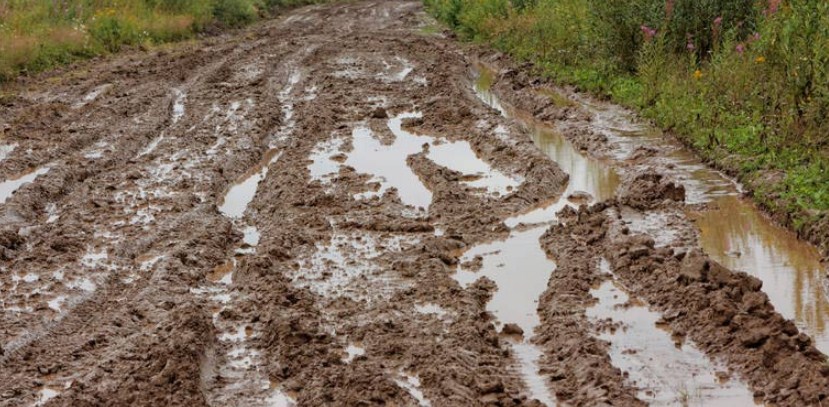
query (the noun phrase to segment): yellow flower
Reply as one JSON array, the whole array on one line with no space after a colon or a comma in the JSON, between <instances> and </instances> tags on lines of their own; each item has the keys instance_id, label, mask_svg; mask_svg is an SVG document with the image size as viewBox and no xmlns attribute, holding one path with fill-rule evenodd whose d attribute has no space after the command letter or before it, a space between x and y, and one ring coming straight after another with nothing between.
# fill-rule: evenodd
<instances>
[{"instance_id":1,"label":"yellow flower","mask_svg":"<svg viewBox=\"0 0 829 407\"><path fill-rule=\"evenodd\" d=\"M755 59L756 63L762 63L766 61L765 57L763 56L759 56Z\"/></svg>"},{"instance_id":2,"label":"yellow flower","mask_svg":"<svg viewBox=\"0 0 829 407\"><path fill-rule=\"evenodd\" d=\"M698 80L701 78L702 78L703 74L702 74L701 70L697 69L693 74L693 77Z\"/></svg>"}]
</instances>

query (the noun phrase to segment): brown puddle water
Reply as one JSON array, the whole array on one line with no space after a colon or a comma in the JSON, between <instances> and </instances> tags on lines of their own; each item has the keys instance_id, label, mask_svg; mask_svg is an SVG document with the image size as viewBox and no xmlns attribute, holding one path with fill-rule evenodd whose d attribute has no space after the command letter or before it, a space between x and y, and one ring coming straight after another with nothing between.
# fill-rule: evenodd
<instances>
[{"instance_id":1,"label":"brown puddle water","mask_svg":"<svg viewBox=\"0 0 829 407\"><path fill-rule=\"evenodd\" d=\"M730 269L744 271L761 279L772 304L785 317L794 320L801 329L812 337L817 348L825 353L829 353L829 287L826 276L827 269L817 249L784 228L778 226L749 201L740 197L741 186L721 173L704 165L696 156L677 141L663 136L659 130L636 119L625 109L611 105L594 104L585 98L576 97L576 101L594 114L591 129L606 136L614 148L609 158L616 161L626 161L638 148L658 145L670 152L655 159L666 164L665 173L685 185L688 203L711 203L711 209L690 213L690 217L698 227L701 246L710 256ZM618 184L618 178L589 165L581 167L588 176L579 175L579 166L566 165L569 152L561 136L551 136L548 144L536 135L536 143L571 175L571 183L579 184L581 179L593 180L600 192L597 198L609 196ZM521 112L514 113L511 108L500 103L489 91L495 76L493 72L483 67L475 87L481 97L503 113L527 122ZM563 204L552 205L560 209Z\"/></svg>"},{"instance_id":2,"label":"brown puddle water","mask_svg":"<svg viewBox=\"0 0 829 407\"><path fill-rule=\"evenodd\" d=\"M621 160L627 158L636 148L651 145L667 146L671 153L658 159L671 164L666 172L685 186L689 203L710 203L710 209L690 212L689 216L697 226L701 245L707 254L730 269L743 271L763 280L763 289L778 312L795 322L802 331L810 335L818 349L829 354L829 289L826 276L827 266L821 263L820 253L814 246L798 238L790 231L777 225L748 200L740 197L741 186L721 173L706 166L679 142L662 136L658 129L637 123L629 113L618 107L592 105L582 100L581 104L594 113L594 129L607 136L617 149L614 156Z\"/></svg>"},{"instance_id":3,"label":"brown puddle water","mask_svg":"<svg viewBox=\"0 0 829 407\"><path fill-rule=\"evenodd\" d=\"M613 364L626 373L627 380L639 390L638 398L652 405L718 406L741 405L754 405L753 393L742 382L728 379L727 369L714 363L692 344L686 341L680 345L676 345L669 332L659 328L660 314L649 310L645 305L633 298L612 277L590 292L599 301L587 311L587 316L603 327L597 334L598 338L608 341L610 345L609 353ZM601 268L604 273L610 273L610 265L602 258Z\"/></svg>"},{"instance_id":4,"label":"brown puddle water","mask_svg":"<svg viewBox=\"0 0 829 407\"><path fill-rule=\"evenodd\" d=\"M641 390L640 397L647 402L665 405L677 404L694 405L755 404L751 393L740 380L719 380L726 375L706 356L688 343L677 349L668 333L657 328L654 323L660 317L643 306L618 309L620 297L626 303L629 299L611 282L594 291L601 300L590 312L593 317L611 319L625 327L621 332L617 331L605 338L611 341L613 363L627 372ZM456 277L463 285L484 274L496 282L498 290L488 307L503 323L514 322L523 328L528 338L539 321L535 308L540 291L516 284L514 280L541 282L541 292L555 267L554 263L546 259L537 239L546 227L542 225L540 234L535 228L522 232L514 232L507 240L473 248L464 256L466 261L476 254L485 257L481 273L458 272ZM474 85L475 91L480 99L506 116L514 119L531 131L535 144L571 176L564 197L528 213L518 215L504 222L509 226L555 222L557 211L570 204L566 198L571 192L582 191L592 194L593 202L613 197L621 179L609 163L584 156L557 131L537 121L528 113L518 111L502 103L490 90L495 74L484 67L479 67L479 75ZM671 175L683 182L695 202L719 200L738 194L738 186L720 174L702 165L686 150L678 148L665 159L673 163ZM614 111L609 111L595 123L607 124L602 131L624 151L614 152L610 160L623 160L639 146L646 146L657 139L653 132ZM545 385L537 370L538 350L525 340L514 345L523 375L533 396L544 395ZM706 213L716 218L734 216L711 211ZM516 279L514 271L522 270L522 279ZM705 248L716 258L716 254L704 243ZM703 243L708 232L702 227ZM633 347L641 348L644 343L644 349L633 351Z\"/></svg>"},{"instance_id":5,"label":"brown puddle water","mask_svg":"<svg viewBox=\"0 0 829 407\"><path fill-rule=\"evenodd\" d=\"M507 225L513 227L520 223L532 224L548 222L555 219L555 214L567 205L578 206L567 202L566 197L575 192L587 192L594 198L590 203L612 198L621 181L619 175L606 163L584 156L567 140L559 132L535 119L530 113L520 111L501 102L491 91L495 78L495 73L485 66L479 64L474 89L479 98L492 108L497 110L504 116L515 120L529 131L537 147L560 166L560 168L570 176L567 188L561 199L550 202L534 210L507 220Z\"/></svg>"},{"instance_id":6,"label":"brown puddle water","mask_svg":"<svg viewBox=\"0 0 829 407\"><path fill-rule=\"evenodd\" d=\"M42 167L20 175L15 178L0 182L0 204L4 204L18 189L27 184L32 182L40 176L47 173L51 168L46 167Z\"/></svg>"},{"instance_id":7,"label":"brown puddle water","mask_svg":"<svg viewBox=\"0 0 829 407\"><path fill-rule=\"evenodd\" d=\"M529 342L535 328L540 322L537 312L538 299L546 288L549 279L556 267L555 263L547 257L540 245L539 238L546 231L546 227L542 226L524 231L514 232L505 240L478 245L465 252L460 262L468 262L479 256L483 258L482 266L479 271L470 271L458 269L453 277L465 288L480 278L487 277L496 283L497 290L487 305L487 309L494 314L500 323L516 323L524 332L524 338L512 341L513 350L519 363L520 372L532 397L549 406L553 406L555 398L539 372L538 362L542 354L541 350Z\"/></svg>"},{"instance_id":8,"label":"brown puddle water","mask_svg":"<svg viewBox=\"0 0 829 407\"><path fill-rule=\"evenodd\" d=\"M567 196L574 192L586 192L592 196L592 201L608 199L613 196L620 180L617 174L608 166L596 160L583 156L559 133L535 120L530 116L503 104L490 90L494 76L492 71L481 68L473 87L479 99L506 117L512 118L529 130L536 145L570 175L566 191L561 197L535 209L506 220L507 226L514 227L522 223L536 225L528 230L514 230L506 240L478 245L466 252L461 261L471 261L477 256L483 257L482 269L476 273L459 269L454 278L465 287L484 275L495 282L498 288L487 307L503 324L516 323L524 332L524 337L511 342L518 364L519 372L527 385L530 396L549 406L555 405L555 399L544 378L539 372L539 361L543 352L529 341L539 323L537 304L556 266L540 246L539 238L546 230L549 223L556 220L556 213L567 205L574 205L567 200Z\"/></svg>"},{"instance_id":9,"label":"brown puddle water","mask_svg":"<svg viewBox=\"0 0 829 407\"><path fill-rule=\"evenodd\" d=\"M702 212L694 212L689 215L699 227L701 245L708 254L728 268L746 272L763 280L763 291L767 294L777 310L785 317L794 320L799 328L811 336L817 348L824 353L829 353L829 301L827 294L825 267L820 263L820 254L816 248L799 239L791 232L775 224L748 202L737 197L724 197L716 200L716 207Z\"/></svg>"}]
</instances>

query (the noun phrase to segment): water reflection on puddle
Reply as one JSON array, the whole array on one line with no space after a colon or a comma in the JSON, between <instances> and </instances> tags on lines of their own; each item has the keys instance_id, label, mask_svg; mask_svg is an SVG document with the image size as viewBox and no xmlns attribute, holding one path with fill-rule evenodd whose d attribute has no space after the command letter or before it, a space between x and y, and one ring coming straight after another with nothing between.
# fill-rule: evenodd
<instances>
[{"instance_id":1,"label":"water reflection on puddle","mask_svg":"<svg viewBox=\"0 0 829 407\"><path fill-rule=\"evenodd\" d=\"M421 383L418 377L408 374L401 370L398 372L398 376L394 380L396 384L407 391L418 403L418 407L431 407L431 403L425 396L421 390Z\"/></svg>"},{"instance_id":2,"label":"water reflection on puddle","mask_svg":"<svg viewBox=\"0 0 829 407\"><path fill-rule=\"evenodd\" d=\"M232 218L241 218L256 194L259 184L267 175L268 167L279 159L282 154L277 150L273 149L268 151L258 165L254 167L250 170L242 177L242 181L232 186L223 199L219 207L220 212L226 216Z\"/></svg>"},{"instance_id":3,"label":"water reflection on puddle","mask_svg":"<svg viewBox=\"0 0 829 407\"><path fill-rule=\"evenodd\" d=\"M346 356L342 360L346 363L350 363L355 360L356 357L364 356L366 352L364 348L361 347L354 344L349 344L345 350Z\"/></svg>"},{"instance_id":4,"label":"water reflection on puddle","mask_svg":"<svg viewBox=\"0 0 829 407\"><path fill-rule=\"evenodd\" d=\"M800 240L791 232L774 224L757 210L752 204L736 197L728 197L717 200L715 208L707 211L690 213L700 230L700 242L705 251L716 260L731 269L744 271L763 280L763 289L778 312L787 318L793 319L815 342L816 347L825 353L829 353L829 303L825 287L826 272L820 261L820 254L816 248Z\"/></svg>"},{"instance_id":5,"label":"water reflection on puddle","mask_svg":"<svg viewBox=\"0 0 829 407\"><path fill-rule=\"evenodd\" d=\"M4 181L5 182L0 183L0 204L4 204L18 189L27 184L34 181L38 177L49 172L50 168L43 167L21 175L16 178Z\"/></svg>"},{"instance_id":6,"label":"water reflection on puddle","mask_svg":"<svg viewBox=\"0 0 829 407\"><path fill-rule=\"evenodd\" d=\"M477 255L483 257L483 266L480 271L458 270L454 277L464 288L481 277L486 277L494 281L498 287L487 307L502 323L516 323L529 335L539 323L539 317L536 309L539 296L546 290L548 281L555 268L555 263L546 256L539 243L540 236L547 230L544 226L522 231L513 231L506 240L483 244L472 248L463 255L460 262L472 261Z\"/></svg>"},{"instance_id":7,"label":"water reflection on puddle","mask_svg":"<svg viewBox=\"0 0 829 407\"><path fill-rule=\"evenodd\" d=\"M538 361L542 353L538 348L528 342L535 328L540 322L537 310L538 297L546 290L548 281L556 267L555 263L546 256L539 243L539 238L545 231L546 227L537 227L524 231L513 231L506 240L479 245L471 249L462 256L461 262L473 261L477 255L484 259L480 271L475 272L459 269L453 276L464 288L481 277L486 277L494 281L498 287L487 307L501 323L516 323L524 332L525 339L513 341L513 349L520 364L520 371L530 391L530 396L550 406L554 405L554 397L539 373Z\"/></svg>"},{"instance_id":8,"label":"water reflection on puddle","mask_svg":"<svg viewBox=\"0 0 829 407\"><path fill-rule=\"evenodd\" d=\"M423 183L408 164L407 160L409 156L427 151L426 157L436 164L461 173L464 177L462 183L483 193L499 196L507 194L519 186L524 181L521 177L507 175L493 168L477 156L469 143L465 141L451 142L430 136L413 134L402 127L406 119L419 118L423 116L420 112L401 114L391 118L387 123L389 129L395 137L391 144L385 144L365 125L357 126L352 133L352 151L345 153L341 152L344 142L337 138L319 143L312 152L310 157L312 161L308 168L312 179L330 185L331 177L338 172L341 165L351 166L358 172L372 175L370 182L380 185L376 190L355 194L356 200L382 196L392 188L396 189L398 195L404 204L426 210L431 204L433 194Z\"/></svg>"},{"instance_id":9,"label":"water reflection on puddle","mask_svg":"<svg viewBox=\"0 0 829 407\"><path fill-rule=\"evenodd\" d=\"M437 164L477 179L462 182L472 187L486 190L489 194L504 195L515 189L523 182L522 178L516 176L510 177L495 169L475 155L471 145L465 141L440 143L429 148L428 158Z\"/></svg>"},{"instance_id":10,"label":"water reflection on puddle","mask_svg":"<svg viewBox=\"0 0 829 407\"><path fill-rule=\"evenodd\" d=\"M609 319L619 326L614 329L605 328L597 336L610 343L610 355L613 364L628 374L628 380L640 390L638 397L653 405L700 405L713 406L754 405L753 395L744 384L736 380L721 380L718 373L727 379L725 369L719 369L700 351L693 345L686 342L680 347L676 346L669 333L656 327L661 315L648 309L642 304L631 300L627 293L611 279L590 292L599 302L587 310L587 317L597 321L602 320L606 326ZM602 259L602 271L609 272L609 265Z\"/></svg>"},{"instance_id":11,"label":"water reflection on puddle","mask_svg":"<svg viewBox=\"0 0 829 407\"><path fill-rule=\"evenodd\" d=\"M432 202L432 194L407 164L407 157L422 151L424 144L428 144L432 141L431 137L414 135L402 128L402 122L406 119L423 117L418 113L404 113L389 120L388 126L396 138L391 145L383 145L368 128L359 127L354 130L352 144L354 149L349 153L345 164L354 167L358 172L372 174L376 177L373 181L379 182L381 186L378 191L361 194L357 198L364 198L374 196L381 196L391 187L395 187L403 203L414 207L427 209Z\"/></svg>"},{"instance_id":12,"label":"water reflection on puddle","mask_svg":"<svg viewBox=\"0 0 829 407\"><path fill-rule=\"evenodd\" d=\"M1 145L0 146L0 162L4 161L16 148L18 146L15 144L3 144Z\"/></svg>"},{"instance_id":13,"label":"water reflection on puddle","mask_svg":"<svg viewBox=\"0 0 829 407\"><path fill-rule=\"evenodd\" d=\"M663 162L665 174L685 185L687 203L712 203L714 209L691 213L691 217L699 228L701 245L708 254L730 269L744 271L764 281L763 291L767 293L773 305L784 317L792 319L814 339L817 349L829 354L829 296L826 285L826 266L821 265L818 250L785 229L777 226L752 204L738 197L742 188L723 174L704 165L694 154L652 127L638 122L624 109L611 105L597 105L577 96L576 101L593 113L590 128L606 136L613 147L610 158L620 161L629 160L639 149L657 145L671 152L663 157L655 157L656 162ZM584 158L552 131L544 132L534 131L536 143L571 176L568 192L583 189L600 199L611 196L618 185L618 178L601 169L602 164ZM505 107L489 90L494 78L494 72L483 67L475 87L480 98L503 114L527 123L527 119ZM569 203L560 200L551 203L547 207L507 220L507 226L547 221L555 218L553 214ZM652 213L631 226L634 231L638 227L656 236L659 244L666 244L678 237L668 231L656 234L656 229L665 219ZM548 142L539 134L550 134Z\"/></svg>"},{"instance_id":14,"label":"water reflection on puddle","mask_svg":"<svg viewBox=\"0 0 829 407\"><path fill-rule=\"evenodd\" d=\"M534 119L531 115L521 112L502 103L491 91L495 76L493 71L484 66L479 66L477 79L474 85L474 89L479 99L506 117L513 118L530 132L534 142L538 148L559 165L570 177L564 197L576 192L587 192L593 197L592 202L601 201L613 197L620 182L619 176L608 164L583 155L557 131ZM576 206L565 199L559 199L548 203L534 210L507 220L507 225L513 227L520 223L532 224L552 221L556 218L555 214L567 205Z\"/></svg>"}]
</instances>

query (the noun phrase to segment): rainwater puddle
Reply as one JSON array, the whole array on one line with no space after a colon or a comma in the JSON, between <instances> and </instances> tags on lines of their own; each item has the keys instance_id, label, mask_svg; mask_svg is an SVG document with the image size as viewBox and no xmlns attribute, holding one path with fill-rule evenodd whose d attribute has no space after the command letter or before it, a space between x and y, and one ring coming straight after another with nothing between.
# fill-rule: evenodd
<instances>
[{"instance_id":1,"label":"rainwater puddle","mask_svg":"<svg viewBox=\"0 0 829 407\"><path fill-rule=\"evenodd\" d=\"M405 119L422 117L421 113L404 113L390 119L387 125L396 138L392 144L386 145L376 138L369 128L359 127L353 131L353 150L348 155L345 164L353 167L359 172L376 175L372 181L380 183L380 188L376 191L359 194L355 198L360 199L381 196L392 187L396 189L402 201L406 204L416 208L428 209L432 199L432 194L407 164L408 157L428 149L427 158L439 165L461 173L468 179L462 182L471 187L496 196L506 194L519 186L523 181L520 177L507 175L494 169L488 164L477 156L469 143L465 141L450 142L429 136L417 135L405 130L402 125ZM320 169L330 172L335 163L329 157L328 162L315 158L312 176L321 173Z\"/></svg>"},{"instance_id":2,"label":"rainwater puddle","mask_svg":"<svg viewBox=\"0 0 829 407\"><path fill-rule=\"evenodd\" d=\"M438 305L431 303L427 303L425 304L419 304L415 305L415 309L418 313L428 315L435 315L439 319L441 319L448 314L448 311Z\"/></svg>"},{"instance_id":3,"label":"rainwater puddle","mask_svg":"<svg viewBox=\"0 0 829 407\"><path fill-rule=\"evenodd\" d=\"M682 236L679 232L677 224L680 220L672 218L677 215L672 211L651 210L644 213L627 207L622 207L621 212L622 218L626 227L634 234L644 234L654 239L655 247L666 247L678 244L682 245L689 242L682 241Z\"/></svg>"},{"instance_id":4,"label":"rainwater puddle","mask_svg":"<svg viewBox=\"0 0 829 407\"><path fill-rule=\"evenodd\" d=\"M253 226L248 226L243 229L243 242L248 245L254 247L258 245L261 235L257 228Z\"/></svg>"},{"instance_id":5,"label":"rainwater puddle","mask_svg":"<svg viewBox=\"0 0 829 407\"><path fill-rule=\"evenodd\" d=\"M739 380L724 380L717 376L717 372L727 378L726 370L719 368L706 356L693 345L686 342L680 347L676 346L669 333L656 327L661 315L648 309L644 305L633 300L612 280L607 280L598 288L591 290L591 294L598 299L598 303L587 310L587 316L597 321L611 319L616 324L621 324L615 329L604 329L597 337L610 343L610 356L613 364L628 374L628 381L639 389L638 398L653 405L723 406L754 405L753 393ZM601 266L603 271L610 272L609 266L603 258Z\"/></svg>"},{"instance_id":6,"label":"rainwater puddle","mask_svg":"<svg viewBox=\"0 0 829 407\"><path fill-rule=\"evenodd\" d=\"M59 296L47 302L48 307L56 312L60 313L62 310L62 304L68 299L64 296Z\"/></svg>"},{"instance_id":7,"label":"rainwater puddle","mask_svg":"<svg viewBox=\"0 0 829 407\"><path fill-rule=\"evenodd\" d=\"M476 155L470 144L465 141L458 141L439 144L431 146L429 150L428 158L437 164L476 178L476 179L463 182L471 187L483 189L492 194L501 195L507 194L524 182L521 177L510 177L494 169Z\"/></svg>"},{"instance_id":8,"label":"rainwater puddle","mask_svg":"<svg viewBox=\"0 0 829 407\"><path fill-rule=\"evenodd\" d=\"M49 387L43 387L38 393L38 398L34 405L35 406L43 406L52 399L56 397L60 394L60 391Z\"/></svg>"},{"instance_id":9,"label":"rainwater puddle","mask_svg":"<svg viewBox=\"0 0 829 407\"><path fill-rule=\"evenodd\" d=\"M432 143L432 137L414 135L401 127L404 119L423 117L421 113L405 113L389 119L388 126L396 138L391 145L383 145L368 128L360 127L354 129L352 142L353 150L349 153L345 164L354 167L358 172L376 175L375 181L381 185L378 191L360 194L357 198L368 198L374 196L381 196L392 187L396 188L401 201L405 204L418 208L428 209L432 200L432 193L422 182L409 166L406 161L408 156L422 152L424 144Z\"/></svg>"},{"instance_id":10,"label":"rainwater puddle","mask_svg":"<svg viewBox=\"0 0 829 407\"><path fill-rule=\"evenodd\" d=\"M630 112L618 106L595 104L581 98L576 98L577 103L594 114L590 124L590 129L607 137L614 148L609 154L613 160L624 161L636 155L637 151L654 146L667 147L669 153L655 160L669 164L662 169L666 175L682 184L686 189L686 202L693 204L710 202L721 197L738 195L741 189L739 185L723 174L703 164L697 156L677 141L664 136L659 130L636 120Z\"/></svg>"},{"instance_id":11,"label":"rainwater puddle","mask_svg":"<svg viewBox=\"0 0 829 407\"><path fill-rule=\"evenodd\" d=\"M407 391L418 403L419 407L431 407L431 402L428 400L420 389L421 383L418 377L410 375L401 370L398 373L398 377L394 379L396 384Z\"/></svg>"},{"instance_id":12,"label":"rainwater puddle","mask_svg":"<svg viewBox=\"0 0 829 407\"><path fill-rule=\"evenodd\" d=\"M553 129L535 120L532 116L505 105L490 91L495 79L495 72L484 66L479 66L477 79L474 84L474 90L479 99L505 116L513 119L529 130L537 147L560 166L560 168L570 176L567 188L562 199L550 202L546 205L508 220L506 225L513 227L521 223L529 224L547 222L555 220L555 214L568 205L576 207L577 205L567 201L566 197L575 192L587 192L593 198L589 203L612 198L621 181L619 176L608 164L595 159L586 157L559 133Z\"/></svg>"},{"instance_id":13,"label":"rainwater puddle","mask_svg":"<svg viewBox=\"0 0 829 407\"><path fill-rule=\"evenodd\" d=\"M9 145L0 145L0 162L4 161L16 148L18 146L15 144L11 144Z\"/></svg>"},{"instance_id":14,"label":"rainwater puddle","mask_svg":"<svg viewBox=\"0 0 829 407\"><path fill-rule=\"evenodd\" d=\"M237 219L242 217L249 204L253 199L257 191L260 182L266 177L269 166L275 162L281 157L281 153L274 149L267 152L259 165L255 166L244 175L241 181L231 187L223 199L219 207L221 213L230 218Z\"/></svg>"},{"instance_id":15,"label":"rainwater puddle","mask_svg":"<svg viewBox=\"0 0 829 407\"><path fill-rule=\"evenodd\" d=\"M339 154L345 141L339 138L335 138L318 143L312 151L310 158L312 162L308 167L312 180L317 180L324 184L330 184L330 180L331 176L339 171L341 163L331 158L333 156Z\"/></svg>"},{"instance_id":16,"label":"rainwater puddle","mask_svg":"<svg viewBox=\"0 0 829 407\"><path fill-rule=\"evenodd\" d=\"M283 392L278 389L273 389L271 394L266 401L266 405L270 407L292 407L296 405L295 400Z\"/></svg>"},{"instance_id":17,"label":"rainwater puddle","mask_svg":"<svg viewBox=\"0 0 829 407\"><path fill-rule=\"evenodd\" d=\"M16 178L0 183L0 204L4 204L18 189L27 184L34 181L39 176L47 173L50 169L48 167L44 167L29 172L19 176Z\"/></svg>"},{"instance_id":18,"label":"rainwater puddle","mask_svg":"<svg viewBox=\"0 0 829 407\"><path fill-rule=\"evenodd\" d=\"M500 100L491 92L491 88L495 82L496 74L493 70L480 64L477 68L477 77L474 86L474 90L479 98L485 103L494 109L500 112L503 117L510 117L510 112L502 105Z\"/></svg>"},{"instance_id":19,"label":"rainwater puddle","mask_svg":"<svg viewBox=\"0 0 829 407\"><path fill-rule=\"evenodd\" d=\"M829 299L825 288L826 268L820 264L820 254L815 247L799 239L791 232L776 225L754 207L751 203L736 197L727 197L716 200L717 208L689 214L700 230L700 243L707 254L728 268L747 272L763 281L763 290L769 297L776 310L785 317L794 320L801 329L812 337L817 348L825 354L829 353Z\"/></svg>"},{"instance_id":20,"label":"rainwater puddle","mask_svg":"<svg viewBox=\"0 0 829 407\"><path fill-rule=\"evenodd\" d=\"M482 277L486 277L494 281L498 287L487 307L501 323L516 323L524 332L524 339L513 341L513 348L520 363L520 371L531 393L530 397L535 398L550 406L554 405L554 397L539 373L538 361L542 353L538 348L528 342L533 335L534 329L540 322L537 312L537 304L539 296L546 290L549 279L556 267L555 263L546 256L539 243L540 236L546 231L546 227L537 227L524 231L513 231L506 240L483 244L472 248L461 257L461 263L471 261L477 256L483 257L483 264L480 270L476 272L459 269L453 277L465 287Z\"/></svg>"},{"instance_id":21,"label":"rainwater puddle","mask_svg":"<svg viewBox=\"0 0 829 407\"><path fill-rule=\"evenodd\" d=\"M357 357L365 355L365 349L361 347L357 346L353 344L349 344L345 350L347 356L343 358L343 362L347 363L351 363Z\"/></svg>"},{"instance_id":22,"label":"rainwater puddle","mask_svg":"<svg viewBox=\"0 0 829 407\"><path fill-rule=\"evenodd\" d=\"M185 113L185 106L186 94L180 90L176 88L173 89L174 100L172 108L172 112L171 119L173 124L178 123L183 117Z\"/></svg>"},{"instance_id":23,"label":"rainwater puddle","mask_svg":"<svg viewBox=\"0 0 829 407\"><path fill-rule=\"evenodd\" d=\"M80 108L94 101L102 94L109 90L113 86L110 84L105 84L95 88L84 96L81 101L77 102L74 106L76 108Z\"/></svg>"},{"instance_id":24,"label":"rainwater puddle","mask_svg":"<svg viewBox=\"0 0 829 407\"><path fill-rule=\"evenodd\" d=\"M400 71L396 73L392 76L392 80L398 82L405 80L408 76L414 69L414 65L409 61L403 58L398 57L397 60L401 67Z\"/></svg>"},{"instance_id":25,"label":"rainwater puddle","mask_svg":"<svg viewBox=\"0 0 829 407\"><path fill-rule=\"evenodd\" d=\"M108 144L104 141L100 141L94 145L91 149L84 153L84 158L91 159L89 160L94 160L98 159L102 157L106 151Z\"/></svg>"},{"instance_id":26,"label":"rainwater puddle","mask_svg":"<svg viewBox=\"0 0 829 407\"><path fill-rule=\"evenodd\" d=\"M142 157L153 152L163 140L164 138L164 133L162 132L163 133L154 139L139 153L138 157Z\"/></svg>"}]
</instances>

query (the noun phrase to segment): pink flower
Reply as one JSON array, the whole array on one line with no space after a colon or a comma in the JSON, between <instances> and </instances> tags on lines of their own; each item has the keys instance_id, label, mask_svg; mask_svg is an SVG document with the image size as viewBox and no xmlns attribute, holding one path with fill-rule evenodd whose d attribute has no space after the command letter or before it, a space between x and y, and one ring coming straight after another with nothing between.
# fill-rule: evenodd
<instances>
[{"instance_id":1,"label":"pink flower","mask_svg":"<svg viewBox=\"0 0 829 407\"><path fill-rule=\"evenodd\" d=\"M745 47L744 44L740 43L736 45L735 49L738 54L743 55L745 51Z\"/></svg>"},{"instance_id":2,"label":"pink flower","mask_svg":"<svg viewBox=\"0 0 829 407\"><path fill-rule=\"evenodd\" d=\"M645 40L648 41L652 40L654 36L655 36L657 32L656 30L645 25L641 25L640 29L645 37Z\"/></svg>"},{"instance_id":3,"label":"pink flower","mask_svg":"<svg viewBox=\"0 0 829 407\"><path fill-rule=\"evenodd\" d=\"M760 40L761 36L758 32L756 32L751 36L750 40L751 42L758 41Z\"/></svg>"},{"instance_id":4,"label":"pink flower","mask_svg":"<svg viewBox=\"0 0 829 407\"><path fill-rule=\"evenodd\" d=\"M696 48L693 42L691 41L689 41L686 46L687 50L693 52Z\"/></svg>"},{"instance_id":5,"label":"pink flower","mask_svg":"<svg viewBox=\"0 0 829 407\"><path fill-rule=\"evenodd\" d=\"M713 23L714 23L714 26L720 26L722 23L723 18L724 17L720 16L716 18Z\"/></svg>"},{"instance_id":6,"label":"pink flower","mask_svg":"<svg viewBox=\"0 0 829 407\"><path fill-rule=\"evenodd\" d=\"M763 11L763 13L767 16L775 14L779 9L780 4L782 3L782 0L769 0L768 3L768 8Z\"/></svg>"}]
</instances>

